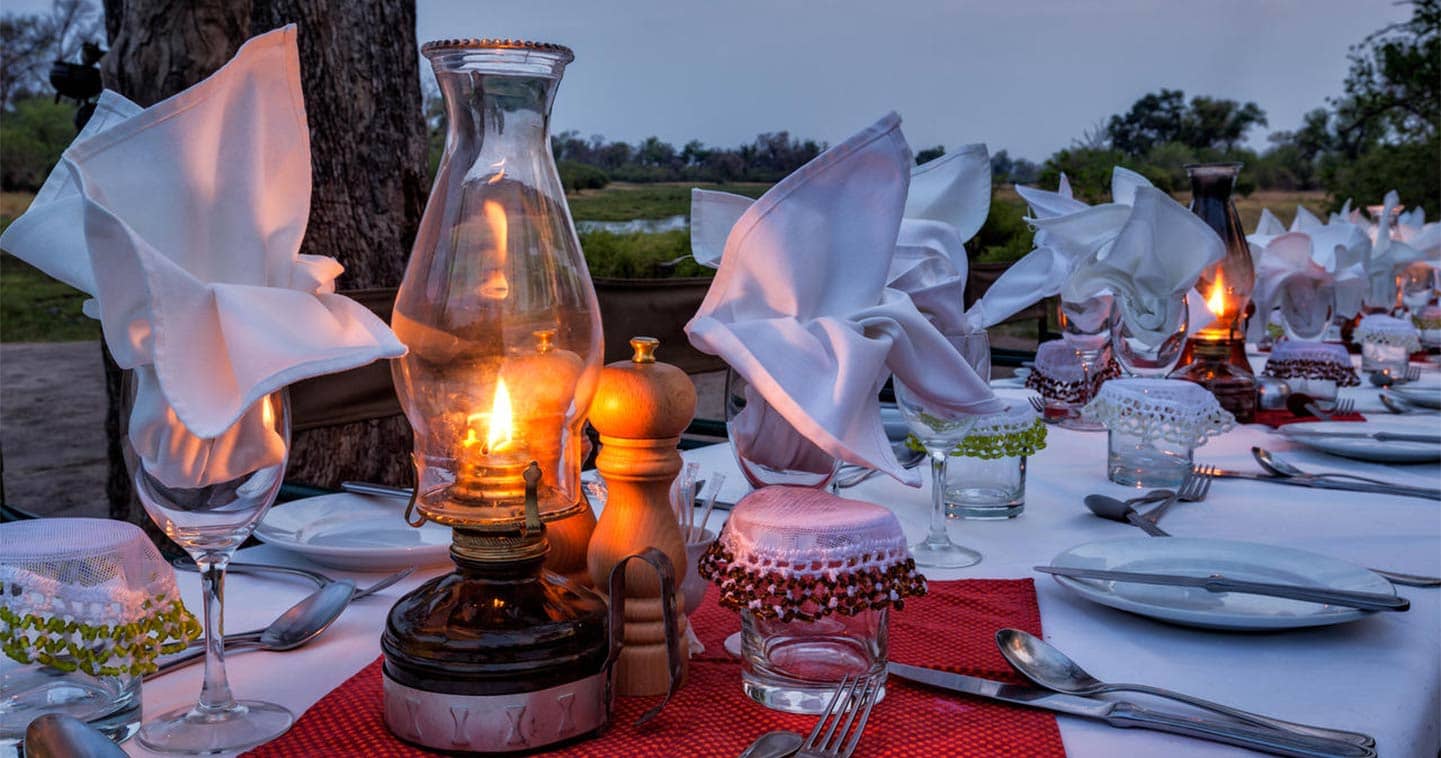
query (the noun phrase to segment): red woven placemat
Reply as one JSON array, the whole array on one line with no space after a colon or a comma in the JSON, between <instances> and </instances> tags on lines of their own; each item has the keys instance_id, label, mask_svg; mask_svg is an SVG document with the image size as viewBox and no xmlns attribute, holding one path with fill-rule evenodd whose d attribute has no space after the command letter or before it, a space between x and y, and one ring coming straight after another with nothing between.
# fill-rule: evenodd
<instances>
[{"instance_id":1,"label":"red woven placemat","mask_svg":"<svg viewBox=\"0 0 1441 758\"><path fill-rule=\"evenodd\" d=\"M1288 424L1314 422L1325 420L1336 421L1352 421L1363 422L1367 419L1361 414L1357 412L1333 415L1330 419L1323 419L1313 416L1297 416L1285 409L1265 409L1255 411L1254 423L1262 424L1277 428Z\"/></svg>"},{"instance_id":2,"label":"red woven placemat","mask_svg":"<svg viewBox=\"0 0 1441 758\"><path fill-rule=\"evenodd\" d=\"M610 730L598 738L569 745L543 755L601 757L735 756L760 733L783 728L808 734L816 718L775 712L745 698L740 687L740 663L723 652L723 638L740 628L737 614L718 607L713 587L692 621L707 652L690 660L687 685L655 720L638 730L634 720L656 701L651 698L618 698ZM885 700L877 705L855 756L1028 756L1035 758L1065 755L1055 719L1047 713L927 689L890 677ZM992 635L1001 627L1015 627L1040 635L1042 628L1032 579L931 582L928 596L907 600L903 610L890 615L890 656L891 660L1021 683L997 651ZM398 741L383 726L381 664L379 659L308 709L288 734L248 754L260 758L280 756L359 756L381 758L439 755Z\"/></svg>"}]
</instances>

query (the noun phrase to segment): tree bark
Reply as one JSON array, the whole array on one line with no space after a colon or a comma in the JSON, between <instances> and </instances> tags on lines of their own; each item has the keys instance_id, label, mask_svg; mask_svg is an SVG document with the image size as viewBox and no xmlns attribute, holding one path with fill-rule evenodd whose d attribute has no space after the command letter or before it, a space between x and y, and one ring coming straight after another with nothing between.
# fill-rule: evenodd
<instances>
[{"instance_id":1,"label":"tree bark","mask_svg":"<svg viewBox=\"0 0 1441 758\"><path fill-rule=\"evenodd\" d=\"M297 23L304 95L311 138L313 183L310 220L300 253L334 257L347 268L336 284L343 289L396 287L400 282L426 196L426 136L421 110L414 0L103 0L110 48L101 66L106 86L146 106L193 85L222 66L248 38L289 23ZM409 428L402 416L396 416L303 430L294 435L287 480L331 488L346 478L405 484L411 478ZM118 437L128 410L118 381L107 381L107 435L111 441L110 492L113 513L143 524L148 521L134 502Z\"/></svg>"}]
</instances>

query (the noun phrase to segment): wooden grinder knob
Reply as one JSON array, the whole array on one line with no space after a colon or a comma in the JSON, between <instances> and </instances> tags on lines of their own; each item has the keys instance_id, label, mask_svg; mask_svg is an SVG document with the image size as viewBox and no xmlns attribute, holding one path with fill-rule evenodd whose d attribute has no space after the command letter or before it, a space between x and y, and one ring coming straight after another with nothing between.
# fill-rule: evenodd
<instances>
[{"instance_id":1,"label":"wooden grinder knob","mask_svg":"<svg viewBox=\"0 0 1441 758\"><path fill-rule=\"evenodd\" d=\"M602 442L595 466L607 485L607 500L589 544L588 565L595 587L605 588L610 570L622 559L654 545L666 554L674 565L677 577L686 575L685 542L670 504L670 487L683 466L677 448L681 435L694 416L696 395L693 383L680 368L654 360L659 341L650 337L634 337L630 342L635 352L631 360L612 363L603 367L589 417ZM616 673L617 692L622 695L660 695L668 688L668 675L659 579L649 566L634 562L626 568L625 629L611 632L623 634L624 642ZM685 619L678 613L680 627L674 633L683 634Z\"/></svg>"}]
</instances>

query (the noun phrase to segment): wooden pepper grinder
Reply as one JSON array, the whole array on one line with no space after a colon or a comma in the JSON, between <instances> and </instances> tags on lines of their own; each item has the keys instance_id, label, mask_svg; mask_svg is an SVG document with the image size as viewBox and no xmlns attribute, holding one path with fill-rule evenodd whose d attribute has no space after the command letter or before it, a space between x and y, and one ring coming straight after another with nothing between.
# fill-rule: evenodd
<instances>
[{"instance_id":1,"label":"wooden pepper grinder","mask_svg":"<svg viewBox=\"0 0 1441 758\"><path fill-rule=\"evenodd\" d=\"M631 360L612 363L603 368L589 418L602 442L595 466L607 485L607 499L588 547L588 566L595 588L605 588L610 570L622 559L653 545L667 554L678 577L686 574L685 543L670 503L670 489L683 464L677 449L681 434L692 419L696 403L695 387L687 375L677 367L654 360L658 339L637 336L629 341L635 352ZM616 671L617 694L628 696L664 695L669 684L659 578L650 567L634 561L627 567L623 630L612 630L612 634L623 634L623 645ZM677 634L684 634L684 607L679 609Z\"/></svg>"}]
</instances>

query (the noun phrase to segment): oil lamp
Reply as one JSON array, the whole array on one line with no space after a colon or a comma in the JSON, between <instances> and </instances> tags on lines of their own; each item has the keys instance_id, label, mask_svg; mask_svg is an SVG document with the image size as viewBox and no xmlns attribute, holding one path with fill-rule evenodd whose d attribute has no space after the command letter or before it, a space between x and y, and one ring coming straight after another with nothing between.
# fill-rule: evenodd
<instances>
[{"instance_id":1,"label":"oil lamp","mask_svg":"<svg viewBox=\"0 0 1441 758\"><path fill-rule=\"evenodd\" d=\"M1219 234L1225 245L1225 256L1200 274L1196 287L1215 320L1190 338L1181 360L1181 367L1171 376L1202 384L1215 395L1223 408L1231 412L1242 423L1250 422L1255 415L1257 383L1245 354L1244 333L1246 311L1254 285L1255 275L1249 245L1230 194L1242 163L1211 163L1186 165L1192 188L1191 209Z\"/></svg>"},{"instance_id":2,"label":"oil lamp","mask_svg":"<svg viewBox=\"0 0 1441 758\"><path fill-rule=\"evenodd\" d=\"M531 749L597 731L606 722L607 605L601 596L542 567L549 549L543 524L587 509L580 490L581 428L597 386L602 356L601 328L595 296L549 148L548 121L555 90L572 53L559 45L508 40L446 40L423 45L444 97L448 128L445 148L393 313L393 327L410 352L392 365L397 392L413 430L417 485L405 518L416 526L427 520L452 527L454 572L430 581L395 603L382 636L386 725L402 739L446 751L506 752Z\"/></svg>"}]
</instances>

